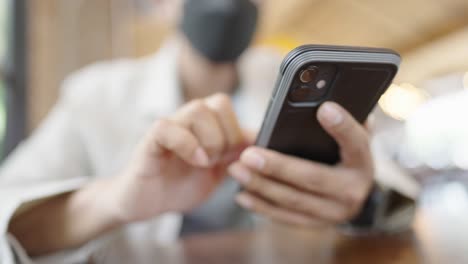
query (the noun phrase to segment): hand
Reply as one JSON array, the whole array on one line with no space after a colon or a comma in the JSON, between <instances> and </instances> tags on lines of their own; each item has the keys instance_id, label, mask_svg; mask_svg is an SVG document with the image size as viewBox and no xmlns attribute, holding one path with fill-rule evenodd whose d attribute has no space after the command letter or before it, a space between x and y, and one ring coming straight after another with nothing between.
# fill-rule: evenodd
<instances>
[{"instance_id":1,"label":"hand","mask_svg":"<svg viewBox=\"0 0 468 264\"><path fill-rule=\"evenodd\" d=\"M141 143L129 165L112 186L119 215L127 222L143 220L165 212L172 211L184 212L192 209L202 203L215 188L226 173L227 166L238 158L245 145L243 134L239 126L229 98L225 95L214 95L206 99L192 101L184 106L172 116L166 119L158 120Z\"/></svg>"},{"instance_id":2,"label":"hand","mask_svg":"<svg viewBox=\"0 0 468 264\"><path fill-rule=\"evenodd\" d=\"M369 138L367 130L355 120L341 107L335 103L327 102L322 105L318 112L318 119L323 127L337 142L340 148L341 162L338 166L330 166L286 155L273 151L256 147L250 147L243 152L239 161L231 165L229 169L230 174L244 186L245 191L239 194L236 199L241 206L279 221L302 226L314 226L341 223L349 220L359 212L371 188L373 180L373 163L369 147Z\"/></svg>"}]
</instances>

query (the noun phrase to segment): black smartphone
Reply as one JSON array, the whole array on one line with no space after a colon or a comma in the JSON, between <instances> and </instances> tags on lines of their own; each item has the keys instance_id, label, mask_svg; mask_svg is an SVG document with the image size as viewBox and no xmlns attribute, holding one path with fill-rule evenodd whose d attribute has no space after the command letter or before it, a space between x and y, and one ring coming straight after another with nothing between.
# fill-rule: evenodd
<instances>
[{"instance_id":1,"label":"black smartphone","mask_svg":"<svg viewBox=\"0 0 468 264\"><path fill-rule=\"evenodd\" d=\"M400 54L388 49L339 46L317 45L305 45L295 49L288 54L281 65L278 79L256 143L259 146L307 159L329 164L335 164L340 161L338 146L332 137L328 135L319 123L316 116L319 106L326 101L333 101L342 106L353 115L355 119L362 123L373 109L381 96L391 83L398 70L400 62Z\"/></svg>"}]
</instances>

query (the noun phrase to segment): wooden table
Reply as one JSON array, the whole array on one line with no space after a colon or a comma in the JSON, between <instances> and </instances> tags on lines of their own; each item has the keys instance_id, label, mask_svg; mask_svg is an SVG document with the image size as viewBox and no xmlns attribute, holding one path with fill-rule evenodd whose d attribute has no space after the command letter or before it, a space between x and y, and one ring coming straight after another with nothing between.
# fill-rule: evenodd
<instances>
[{"instance_id":1,"label":"wooden table","mask_svg":"<svg viewBox=\"0 0 468 264\"><path fill-rule=\"evenodd\" d=\"M162 246L153 241L142 238L135 241L130 241L124 238L116 238L94 253L91 258L90 263L165 263L169 264L252 263L265 263L269 264L284 263L290 264L295 263L354 264L378 263L383 264L390 263L394 264L413 263L440 263L457 264L468 263L468 205L468 194L463 195L463 190L452 184L452 189L440 189L424 196L419 203L419 208L416 215L413 231L394 235L381 235L353 236L343 233L336 229L308 230L276 225L268 225L260 229L251 232L223 233L199 235L186 238L171 246ZM459 203L452 199L467 201Z\"/></svg>"}]
</instances>

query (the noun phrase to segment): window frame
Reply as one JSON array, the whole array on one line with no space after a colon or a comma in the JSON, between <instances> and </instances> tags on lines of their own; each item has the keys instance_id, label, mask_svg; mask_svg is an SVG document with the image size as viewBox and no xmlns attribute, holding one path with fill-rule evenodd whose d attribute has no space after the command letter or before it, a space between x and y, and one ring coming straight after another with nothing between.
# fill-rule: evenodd
<instances>
[{"instance_id":1,"label":"window frame","mask_svg":"<svg viewBox=\"0 0 468 264\"><path fill-rule=\"evenodd\" d=\"M10 0L8 4L8 8L10 12L8 27L8 37L9 41L6 52L5 61L2 62L4 67L3 77L5 85L6 129L3 141L2 158L6 157L26 135L27 127L27 104L26 100L27 90L27 26L27 13L28 0Z\"/></svg>"}]
</instances>

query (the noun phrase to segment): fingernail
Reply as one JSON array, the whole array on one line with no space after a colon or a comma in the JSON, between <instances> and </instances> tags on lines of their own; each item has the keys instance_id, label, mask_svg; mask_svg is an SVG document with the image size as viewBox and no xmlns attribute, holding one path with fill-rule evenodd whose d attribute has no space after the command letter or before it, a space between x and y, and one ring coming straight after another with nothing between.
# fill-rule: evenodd
<instances>
[{"instance_id":1,"label":"fingernail","mask_svg":"<svg viewBox=\"0 0 468 264\"><path fill-rule=\"evenodd\" d=\"M232 166L229 169L229 171L233 178L237 180L241 183L243 184L247 184L251 179L251 175L249 171L248 171L240 165L237 164Z\"/></svg>"},{"instance_id":2,"label":"fingernail","mask_svg":"<svg viewBox=\"0 0 468 264\"><path fill-rule=\"evenodd\" d=\"M327 124L331 126L335 126L339 124L343 121L343 116L341 112L337 108L337 107L330 103L324 103L321 108L319 112L319 113L321 117Z\"/></svg>"},{"instance_id":3,"label":"fingernail","mask_svg":"<svg viewBox=\"0 0 468 264\"><path fill-rule=\"evenodd\" d=\"M194 155L193 159L195 162L196 163L201 166L208 166L210 163L210 161L208 156L206 152L200 147L198 147L195 152Z\"/></svg>"},{"instance_id":4,"label":"fingernail","mask_svg":"<svg viewBox=\"0 0 468 264\"><path fill-rule=\"evenodd\" d=\"M252 200L247 195L243 194L240 194L236 196L236 200L238 204L239 204L243 207L248 209L251 208L252 208Z\"/></svg>"},{"instance_id":5,"label":"fingernail","mask_svg":"<svg viewBox=\"0 0 468 264\"><path fill-rule=\"evenodd\" d=\"M247 164L247 165L259 170L261 170L263 169L265 164L265 160L264 157L263 157L254 150L250 149L247 149L242 155L241 160Z\"/></svg>"}]
</instances>

